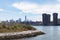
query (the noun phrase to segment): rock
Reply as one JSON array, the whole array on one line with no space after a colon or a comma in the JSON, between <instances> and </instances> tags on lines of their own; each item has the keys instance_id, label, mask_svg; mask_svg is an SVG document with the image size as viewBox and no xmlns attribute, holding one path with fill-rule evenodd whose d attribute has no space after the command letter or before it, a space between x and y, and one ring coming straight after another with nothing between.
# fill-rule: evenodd
<instances>
[{"instance_id":1,"label":"rock","mask_svg":"<svg viewBox=\"0 0 60 40\"><path fill-rule=\"evenodd\" d=\"M40 31L34 30L32 31L31 29L30 31L26 31L20 32L8 33L0 33L1 37L0 35L0 40L3 39L13 39L22 38L33 37L39 35L45 34L45 33ZM1 34L2 34L2 35L1 36Z\"/></svg>"}]
</instances>

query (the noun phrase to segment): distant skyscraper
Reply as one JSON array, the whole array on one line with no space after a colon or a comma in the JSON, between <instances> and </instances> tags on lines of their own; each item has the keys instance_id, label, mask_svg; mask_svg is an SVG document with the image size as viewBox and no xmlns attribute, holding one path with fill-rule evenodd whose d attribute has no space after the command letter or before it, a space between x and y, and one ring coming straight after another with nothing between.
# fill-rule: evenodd
<instances>
[{"instance_id":1,"label":"distant skyscraper","mask_svg":"<svg viewBox=\"0 0 60 40\"><path fill-rule=\"evenodd\" d=\"M15 22L12 18L10 21L11 22Z\"/></svg>"},{"instance_id":2,"label":"distant skyscraper","mask_svg":"<svg viewBox=\"0 0 60 40\"><path fill-rule=\"evenodd\" d=\"M29 24L29 22L27 18L27 16L25 16L25 22L24 20L25 24Z\"/></svg>"},{"instance_id":3,"label":"distant skyscraper","mask_svg":"<svg viewBox=\"0 0 60 40\"><path fill-rule=\"evenodd\" d=\"M18 23L18 20L16 20L16 23Z\"/></svg>"},{"instance_id":4,"label":"distant skyscraper","mask_svg":"<svg viewBox=\"0 0 60 40\"><path fill-rule=\"evenodd\" d=\"M19 18L19 24L21 22L21 18Z\"/></svg>"},{"instance_id":5,"label":"distant skyscraper","mask_svg":"<svg viewBox=\"0 0 60 40\"><path fill-rule=\"evenodd\" d=\"M43 25L49 25L50 21L50 15L49 14L45 14L45 13L41 16L43 16Z\"/></svg>"},{"instance_id":6,"label":"distant skyscraper","mask_svg":"<svg viewBox=\"0 0 60 40\"><path fill-rule=\"evenodd\" d=\"M53 13L53 24L56 25L58 24L58 13Z\"/></svg>"},{"instance_id":7,"label":"distant skyscraper","mask_svg":"<svg viewBox=\"0 0 60 40\"><path fill-rule=\"evenodd\" d=\"M27 17L25 15L25 23L27 21Z\"/></svg>"},{"instance_id":8,"label":"distant skyscraper","mask_svg":"<svg viewBox=\"0 0 60 40\"><path fill-rule=\"evenodd\" d=\"M21 23L21 18L17 19L19 20L16 20L17 23Z\"/></svg>"}]
</instances>

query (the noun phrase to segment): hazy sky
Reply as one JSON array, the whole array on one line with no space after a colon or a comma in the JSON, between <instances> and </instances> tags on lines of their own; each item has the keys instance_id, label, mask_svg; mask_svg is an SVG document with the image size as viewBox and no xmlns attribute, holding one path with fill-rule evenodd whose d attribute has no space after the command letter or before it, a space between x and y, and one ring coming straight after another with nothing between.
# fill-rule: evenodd
<instances>
[{"instance_id":1,"label":"hazy sky","mask_svg":"<svg viewBox=\"0 0 60 40\"><path fill-rule=\"evenodd\" d=\"M51 14L55 12L59 13L58 15L59 15L58 17L60 17L60 7L60 0L0 0L0 20L8 20L12 19L17 20L18 18L22 18L20 19L24 20L25 14L29 20L37 21L35 20L40 21L42 20L42 13L47 13L53 15Z\"/></svg>"}]
</instances>

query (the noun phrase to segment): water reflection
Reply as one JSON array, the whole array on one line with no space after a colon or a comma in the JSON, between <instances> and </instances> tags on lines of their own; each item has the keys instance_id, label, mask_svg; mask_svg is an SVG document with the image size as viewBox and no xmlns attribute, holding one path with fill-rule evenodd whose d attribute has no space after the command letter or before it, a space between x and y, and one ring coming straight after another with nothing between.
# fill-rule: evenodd
<instances>
[{"instance_id":1,"label":"water reflection","mask_svg":"<svg viewBox=\"0 0 60 40\"><path fill-rule=\"evenodd\" d=\"M60 40L60 26L32 26L38 29L36 30L40 30L46 33L45 35L40 35L36 37L27 38L19 39L15 39L18 40Z\"/></svg>"}]
</instances>

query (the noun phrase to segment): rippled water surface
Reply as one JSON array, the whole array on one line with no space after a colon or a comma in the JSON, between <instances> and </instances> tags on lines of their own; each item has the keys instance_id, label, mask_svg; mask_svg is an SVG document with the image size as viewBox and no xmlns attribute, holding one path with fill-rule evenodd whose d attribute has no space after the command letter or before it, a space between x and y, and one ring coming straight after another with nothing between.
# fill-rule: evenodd
<instances>
[{"instance_id":1,"label":"rippled water surface","mask_svg":"<svg viewBox=\"0 0 60 40\"><path fill-rule=\"evenodd\" d=\"M45 32L47 34L37 36L35 37L26 38L20 39L13 39L16 40L60 40L60 26L32 26L38 29L36 30L39 30Z\"/></svg>"}]
</instances>

